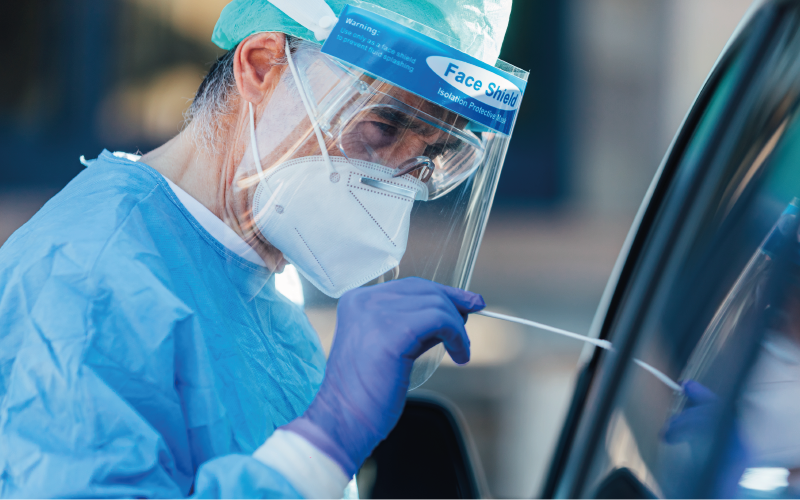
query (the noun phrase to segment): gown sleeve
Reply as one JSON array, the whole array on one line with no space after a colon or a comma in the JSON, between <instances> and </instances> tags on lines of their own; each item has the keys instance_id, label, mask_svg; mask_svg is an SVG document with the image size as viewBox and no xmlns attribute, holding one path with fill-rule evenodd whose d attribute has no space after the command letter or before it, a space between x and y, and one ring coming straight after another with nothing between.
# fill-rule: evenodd
<instances>
[{"instance_id":1,"label":"gown sleeve","mask_svg":"<svg viewBox=\"0 0 800 500\"><path fill-rule=\"evenodd\" d=\"M288 498L301 496L282 474L247 454L225 453L203 458L197 450L225 450L232 437L200 432L222 419L215 395L208 356L193 313L171 292L154 256L141 255L113 271L94 276L70 259L69 251L55 250L38 264L4 277L0 287L0 350L5 350L0 365L0 494L4 497L119 497Z\"/></svg>"}]
</instances>

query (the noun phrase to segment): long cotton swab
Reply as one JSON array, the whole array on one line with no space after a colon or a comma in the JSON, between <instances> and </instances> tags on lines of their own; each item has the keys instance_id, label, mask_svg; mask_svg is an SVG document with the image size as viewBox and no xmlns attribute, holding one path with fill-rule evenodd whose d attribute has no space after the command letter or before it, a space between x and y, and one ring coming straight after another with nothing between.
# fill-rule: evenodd
<instances>
[{"instance_id":1,"label":"long cotton swab","mask_svg":"<svg viewBox=\"0 0 800 500\"><path fill-rule=\"evenodd\" d=\"M644 369L649 372L662 382L669 387L674 391L683 393L683 388L678 384L667 376L662 372L656 369L650 365L638 359L634 358L633 361L638 365Z\"/></svg>"},{"instance_id":2,"label":"long cotton swab","mask_svg":"<svg viewBox=\"0 0 800 500\"><path fill-rule=\"evenodd\" d=\"M575 333L540 323L515 317L483 310L475 313L476 314L492 318L503 320L528 326L551 332L586 342L606 350L614 351L612 343L606 340L598 339ZM682 387L663 373L650 365L640 360L634 358L633 360L636 364L650 373L674 391L679 392L683 392Z\"/></svg>"},{"instance_id":3,"label":"long cotton swab","mask_svg":"<svg viewBox=\"0 0 800 500\"><path fill-rule=\"evenodd\" d=\"M606 340L597 339L564 330L540 323L493 312L483 310L476 313L475 314L521 324L548 331L580 340L587 343L593 344L603 349L613 351L612 343Z\"/></svg>"}]
</instances>

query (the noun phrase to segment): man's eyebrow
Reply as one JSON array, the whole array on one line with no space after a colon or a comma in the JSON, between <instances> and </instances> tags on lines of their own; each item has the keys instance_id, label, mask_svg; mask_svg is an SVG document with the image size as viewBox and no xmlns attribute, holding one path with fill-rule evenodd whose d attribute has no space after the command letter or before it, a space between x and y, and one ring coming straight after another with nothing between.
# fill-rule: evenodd
<instances>
[{"instance_id":1,"label":"man's eyebrow","mask_svg":"<svg viewBox=\"0 0 800 500\"><path fill-rule=\"evenodd\" d=\"M383 107L379 107L372 111L378 116L394 123L398 126L404 129L414 131L422 131L422 133L428 135L433 132L434 127L425 124L408 116L406 113L395 109Z\"/></svg>"},{"instance_id":2,"label":"man's eyebrow","mask_svg":"<svg viewBox=\"0 0 800 500\"><path fill-rule=\"evenodd\" d=\"M377 115L383 118L391 121L404 128L411 126L411 121L406 114L392 108L378 107L372 111Z\"/></svg>"},{"instance_id":3,"label":"man's eyebrow","mask_svg":"<svg viewBox=\"0 0 800 500\"><path fill-rule=\"evenodd\" d=\"M395 123L398 127L412 131L420 131L421 135L431 135L437 132L440 136L436 142L428 145L434 152L430 153L438 155L459 147L460 142L446 139L442 140L441 133L448 137L444 131L414 119L403 112L389 107L379 107L373 110L373 113L388 121ZM459 118L458 115L454 115Z\"/></svg>"}]
</instances>

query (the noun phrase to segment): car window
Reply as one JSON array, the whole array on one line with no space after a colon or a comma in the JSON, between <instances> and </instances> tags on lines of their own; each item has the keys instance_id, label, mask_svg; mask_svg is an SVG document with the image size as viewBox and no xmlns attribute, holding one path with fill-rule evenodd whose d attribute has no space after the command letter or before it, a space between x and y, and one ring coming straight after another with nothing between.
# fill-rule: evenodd
<instances>
[{"instance_id":1,"label":"car window","mask_svg":"<svg viewBox=\"0 0 800 500\"><path fill-rule=\"evenodd\" d=\"M613 385L608 406L586 406L602 411L576 495L588 497L776 497L800 495L800 219L800 15L796 4L779 3L773 11L759 14L720 67L712 91L686 143L635 270L609 334L618 351L598 354L600 366L619 366L615 379L608 375L605 383ZM633 360L642 360L683 384L683 391L675 391Z\"/></svg>"}]
</instances>

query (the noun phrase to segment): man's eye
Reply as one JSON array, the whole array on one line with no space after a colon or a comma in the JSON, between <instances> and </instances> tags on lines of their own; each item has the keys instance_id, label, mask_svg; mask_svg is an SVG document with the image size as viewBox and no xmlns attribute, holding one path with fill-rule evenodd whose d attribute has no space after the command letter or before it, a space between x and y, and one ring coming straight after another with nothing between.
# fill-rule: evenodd
<instances>
[{"instance_id":1,"label":"man's eye","mask_svg":"<svg viewBox=\"0 0 800 500\"><path fill-rule=\"evenodd\" d=\"M432 159L456 151L461 148L462 144L458 142L449 142L445 143L438 143L430 145L426 149L424 155Z\"/></svg>"},{"instance_id":2,"label":"man's eye","mask_svg":"<svg viewBox=\"0 0 800 500\"><path fill-rule=\"evenodd\" d=\"M430 158L435 158L443 154L445 150L446 146L443 144L434 144L429 146L425 150L424 155Z\"/></svg>"}]
</instances>

